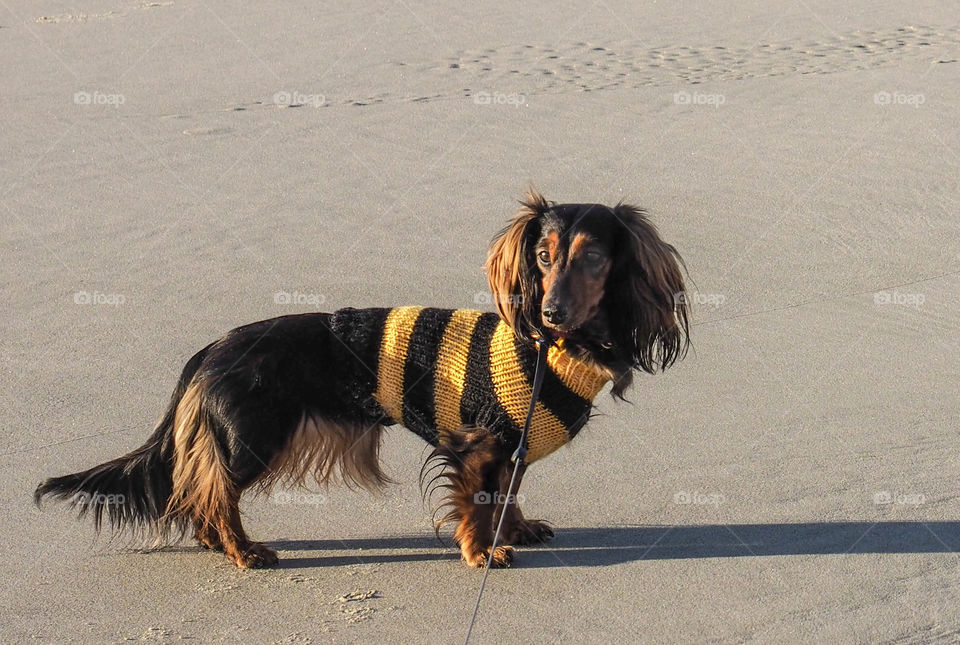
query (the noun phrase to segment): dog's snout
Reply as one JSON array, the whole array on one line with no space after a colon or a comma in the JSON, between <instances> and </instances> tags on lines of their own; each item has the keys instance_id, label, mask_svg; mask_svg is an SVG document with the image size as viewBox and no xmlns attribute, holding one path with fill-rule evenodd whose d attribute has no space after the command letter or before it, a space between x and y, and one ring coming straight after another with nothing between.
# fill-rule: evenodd
<instances>
[{"instance_id":1,"label":"dog's snout","mask_svg":"<svg viewBox=\"0 0 960 645\"><path fill-rule=\"evenodd\" d=\"M558 325L563 323L567 318L567 312L565 308L555 304L549 304L543 307L543 315L550 324Z\"/></svg>"}]
</instances>

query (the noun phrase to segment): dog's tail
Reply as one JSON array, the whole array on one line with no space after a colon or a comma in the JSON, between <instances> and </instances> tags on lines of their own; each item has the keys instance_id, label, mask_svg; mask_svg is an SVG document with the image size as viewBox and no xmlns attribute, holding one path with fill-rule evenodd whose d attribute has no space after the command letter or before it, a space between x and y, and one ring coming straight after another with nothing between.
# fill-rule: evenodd
<instances>
[{"instance_id":1,"label":"dog's tail","mask_svg":"<svg viewBox=\"0 0 960 645\"><path fill-rule=\"evenodd\" d=\"M38 507L45 496L68 501L71 507L78 509L80 517L91 516L98 533L106 522L113 531L128 529L161 534L171 528L166 511L173 492L173 452L175 425L178 408L212 343L193 356L185 366L164 415L144 445L125 455L79 473L45 479L34 492L34 500Z\"/></svg>"}]
</instances>

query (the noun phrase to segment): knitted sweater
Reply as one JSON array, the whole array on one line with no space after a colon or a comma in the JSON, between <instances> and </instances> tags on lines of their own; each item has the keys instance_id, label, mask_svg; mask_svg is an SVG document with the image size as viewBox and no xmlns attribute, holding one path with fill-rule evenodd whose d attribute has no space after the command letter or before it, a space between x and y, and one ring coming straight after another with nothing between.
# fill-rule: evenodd
<instances>
[{"instance_id":1,"label":"knitted sweater","mask_svg":"<svg viewBox=\"0 0 960 645\"><path fill-rule=\"evenodd\" d=\"M331 328L338 340L369 369L368 378L359 379L358 398L373 399L375 411L392 424L402 424L436 446L439 430L453 431L464 425L482 425L511 443L517 443L529 408L537 354L535 343L518 339L511 328L494 313L414 307L386 309L341 309L332 315ZM528 463L538 460L568 442L586 423L595 397L609 379L599 367L576 359L564 350L561 343L548 349L548 367L530 429Z\"/></svg>"}]
</instances>

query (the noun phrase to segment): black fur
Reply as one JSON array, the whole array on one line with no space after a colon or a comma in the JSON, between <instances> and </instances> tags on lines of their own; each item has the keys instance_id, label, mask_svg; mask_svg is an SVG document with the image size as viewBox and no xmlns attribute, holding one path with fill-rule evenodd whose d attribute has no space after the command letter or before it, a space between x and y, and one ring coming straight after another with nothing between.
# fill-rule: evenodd
<instances>
[{"instance_id":1,"label":"black fur","mask_svg":"<svg viewBox=\"0 0 960 645\"><path fill-rule=\"evenodd\" d=\"M185 526L158 526L162 521L172 491L171 486L172 433L176 408L188 386L213 344L194 354L185 365L163 416L144 445L127 454L82 472L44 480L35 490L34 500L38 508L45 496L67 501L71 507L77 509L79 518L91 516L96 530L100 532L105 521L113 531L127 530L144 533L163 533L173 527L183 532Z\"/></svg>"}]
</instances>

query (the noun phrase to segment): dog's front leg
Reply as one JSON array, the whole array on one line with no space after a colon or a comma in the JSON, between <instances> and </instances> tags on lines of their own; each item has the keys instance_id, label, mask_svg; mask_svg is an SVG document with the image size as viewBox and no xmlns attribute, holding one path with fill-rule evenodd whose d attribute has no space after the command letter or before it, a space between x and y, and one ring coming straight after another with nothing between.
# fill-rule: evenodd
<instances>
[{"instance_id":1,"label":"dog's front leg","mask_svg":"<svg viewBox=\"0 0 960 645\"><path fill-rule=\"evenodd\" d=\"M542 520L529 520L525 518L520 508L519 503L522 499L518 492L526 467L521 465L517 474L513 492L508 498L507 493L514 468L513 463L507 463L501 471L499 478L499 489L501 493L498 500L497 510L493 518L494 529L499 521L500 514L506 512L502 534L502 543L508 545L532 545L545 543L555 535L550 524Z\"/></svg>"},{"instance_id":2,"label":"dog's front leg","mask_svg":"<svg viewBox=\"0 0 960 645\"><path fill-rule=\"evenodd\" d=\"M464 496L456 501L456 507L461 518L454 533L454 538L460 548L463 560L471 567L484 567L489 559L494 534L492 525L498 492L495 488L497 479L493 477L478 485L469 486L475 492L470 496ZM495 549L491 567L508 567L513 561L513 549L506 544Z\"/></svg>"},{"instance_id":3,"label":"dog's front leg","mask_svg":"<svg viewBox=\"0 0 960 645\"><path fill-rule=\"evenodd\" d=\"M442 505L451 508L437 526L447 521L457 521L454 539L459 546L463 560L471 567L483 567L487 563L493 543L493 519L499 494L500 473L508 456L504 448L488 430L467 426L453 432L442 433L439 445L428 461L439 460L445 468L441 476L447 481L444 486L448 491ZM498 546L493 553L492 567L507 567L512 563L513 551L510 546Z\"/></svg>"}]
</instances>

